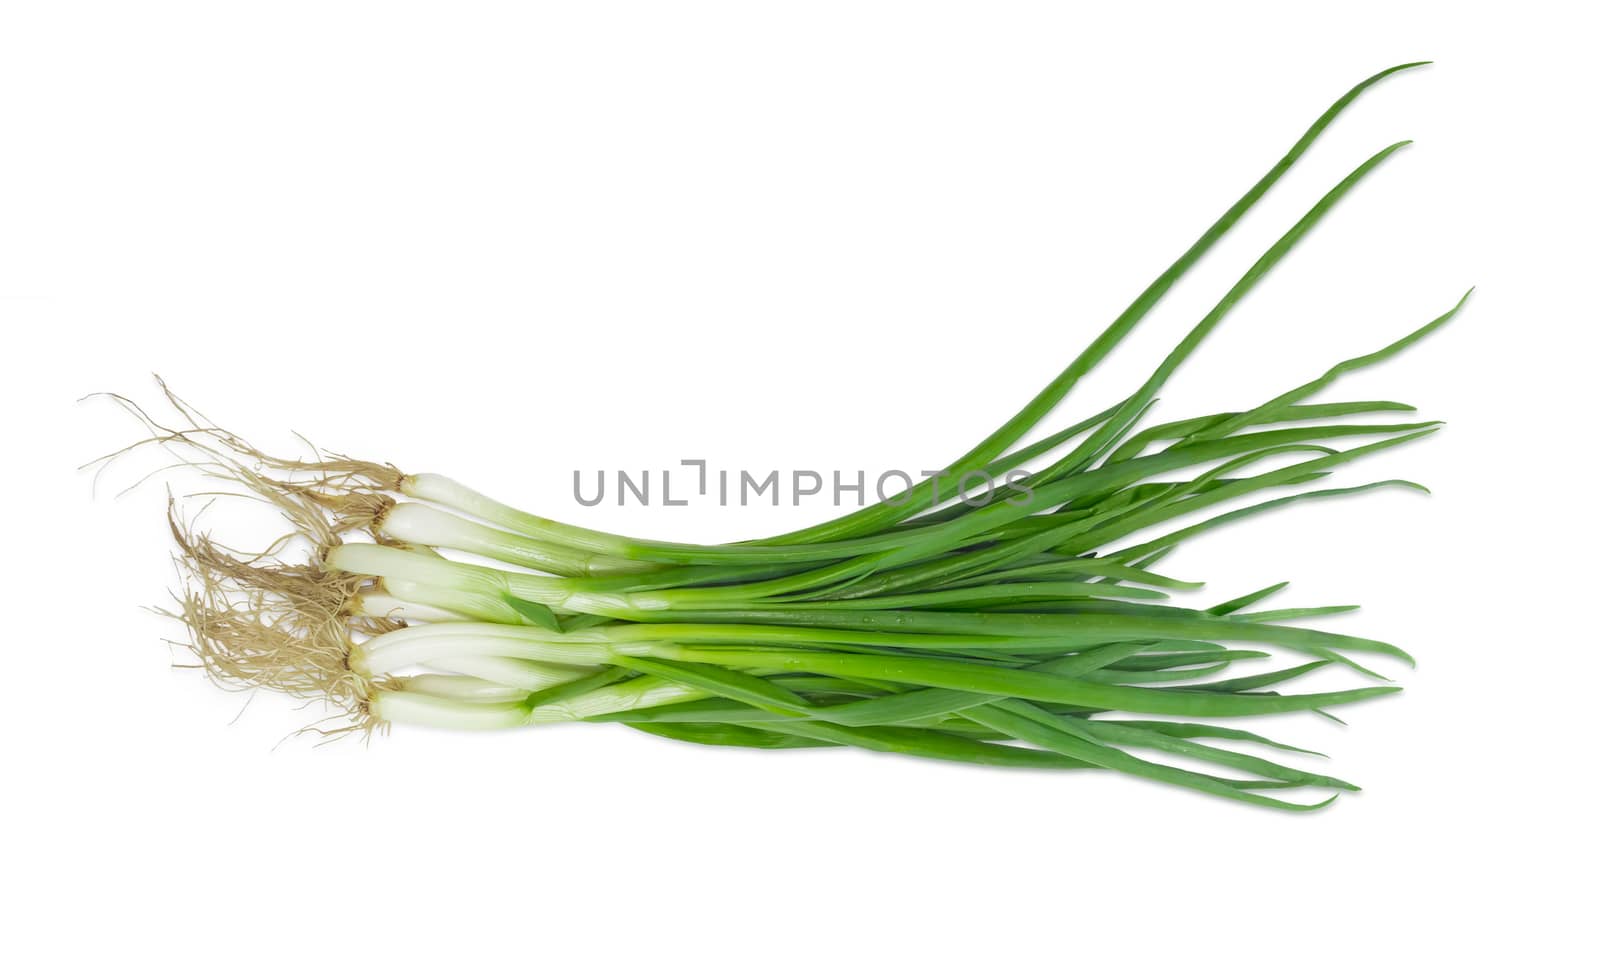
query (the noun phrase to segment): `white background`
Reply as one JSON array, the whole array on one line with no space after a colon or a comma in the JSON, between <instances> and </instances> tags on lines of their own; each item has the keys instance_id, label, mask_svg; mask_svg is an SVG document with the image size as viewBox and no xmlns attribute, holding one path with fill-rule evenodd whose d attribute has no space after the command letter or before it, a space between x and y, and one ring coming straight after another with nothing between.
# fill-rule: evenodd
<instances>
[{"instance_id":1,"label":"white background","mask_svg":"<svg viewBox=\"0 0 1600 967\"><path fill-rule=\"evenodd\" d=\"M533 962L1002 962L1016 956L1125 962L1579 962L1593 956L1595 836L1592 450L1596 183L1594 25L1585 4L648 4L56 3L10 3L0 24L0 312L6 334L7 643L4 944L19 964L145 953L169 963ZM822 518L830 508L578 508L570 494L572 470L658 468L692 456L737 469L929 467L953 457L1020 405L1269 165L1338 93L1380 67L1422 57L1439 64L1373 89L1069 404L1078 416L1126 391L1262 249L1345 171L1387 142L1415 137L1261 285L1162 395L1164 419L1254 403L1429 320L1475 283L1472 307L1433 341L1324 398L1403 398L1451 425L1428 443L1341 471L1345 483L1408 475L1437 489L1310 505L1211 535L1171 558L1166 571L1209 579L1204 603L1293 577L1286 604L1364 603L1337 628L1397 640L1422 658L1403 697L1350 710L1348 730L1297 717L1272 731L1323 748L1365 790L1313 816L1273 814L1116 777L1012 774L850 753L759 754L680 746L611 726L464 736L405 729L369 746L279 740L319 711L216 691L159 643L178 631L143 611L171 582L161 480L116 500L138 465L115 466L96 492L76 464L131 440L135 429L108 405L73 401L96 389L153 399L155 370L214 417L267 446L293 448L291 432L413 470L441 470L554 516L642 535L711 541L758 536Z\"/></svg>"}]
</instances>

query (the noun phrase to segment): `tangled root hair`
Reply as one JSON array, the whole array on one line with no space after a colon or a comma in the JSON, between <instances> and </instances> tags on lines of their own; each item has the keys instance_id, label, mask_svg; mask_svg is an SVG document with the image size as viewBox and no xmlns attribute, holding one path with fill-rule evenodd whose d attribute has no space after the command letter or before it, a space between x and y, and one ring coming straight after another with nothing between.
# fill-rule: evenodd
<instances>
[{"instance_id":1,"label":"tangled root hair","mask_svg":"<svg viewBox=\"0 0 1600 967\"><path fill-rule=\"evenodd\" d=\"M163 425L126 397L108 395L143 424L149 437L92 463L103 465L128 451L154 443L178 458L179 463L232 486L229 490L204 495L251 498L274 508L289 525L289 530L258 552L240 552L199 527L199 514L185 516L181 500L168 495L168 523L177 548L175 559L184 583L173 593L174 605L157 611L182 623L187 631L186 647L213 682L229 690L266 689L328 705L351 723L338 729L311 728L322 735L369 733L379 725L368 709L373 690L385 686L351 668L350 655L355 641L402 627L403 622L354 614L354 599L371 579L325 569L325 554L351 532L371 532L394 501L385 491L395 490L403 476L395 466L318 453L314 460L284 459L265 454L236 435L212 424L160 383L182 426Z\"/></svg>"}]
</instances>

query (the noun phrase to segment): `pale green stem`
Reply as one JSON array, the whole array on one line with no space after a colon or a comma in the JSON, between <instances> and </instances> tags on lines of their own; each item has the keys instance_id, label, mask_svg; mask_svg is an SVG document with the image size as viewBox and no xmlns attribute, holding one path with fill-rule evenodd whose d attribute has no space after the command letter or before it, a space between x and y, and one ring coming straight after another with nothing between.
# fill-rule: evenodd
<instances>
[{"instance_id":1,"label":"pale green stem","mask_svg":"<svg viewBox=\"0 0 1600 967\"><path fill-rule=\"evenodd\" d=\"M485 703L521 702L528 697L529 691L465 675L425 673L389 679L389 686L401 690L455 701Z\"/></svg>"}]
</instances>

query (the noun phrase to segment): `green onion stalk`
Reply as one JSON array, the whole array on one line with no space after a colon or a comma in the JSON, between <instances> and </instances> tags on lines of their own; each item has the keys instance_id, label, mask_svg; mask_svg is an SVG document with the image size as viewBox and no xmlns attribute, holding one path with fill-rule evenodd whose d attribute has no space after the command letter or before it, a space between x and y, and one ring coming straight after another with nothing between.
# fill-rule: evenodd
<instances>
[{"instance_id":1,"label":"green onion stalk","mask_svg":"<svg viewBox=\"0 0 1600 967\"><path fill-rule=\"evenodd\" d=\"M1145 380L1114 405L1022 445L1183 276L1258 202L1361 93L1411 63L1377 73L1348 91L1021 410L935 475L893 498L798 531L734 544L706 545L624 537L531 514L442 475L320 452L308 460L273 457L220 428L162 387L180 418L167 427L121 396L156 441L205 473L232 481L283 513L295 530L263 554L241 557L170 505L168 514L188 578L169 613L185 622L202 668L228 688L267 688L329 703L343 723L324 732L369 732L398 723L473 731L569 722L614 723L680 742L768 749L844 747L1008 768L1113 771L1264 807L1301 810L1321 807L1352 784L1281 760L1304 754L1233 722L1254 716L1327 711L1399 691L1367 663L1411 658L1392 643L1305 627L1303 623L1350 607L1256 609L1280 585L1205 608L1175 602L1200 586L1161 573L1157 562L1181 543L1226 524L1302 501L1384 487L1422 489L1403 479L1328 488L1320 483L1340 467L1432 434L1439 424L1406 419L1414 407L1391 401L1312 402L1343 375L1388 359L1451 320L1467 297L1397 341L1336 365L1253 408L1147 424L1160 390L1242 299L1360 184L1407 142L1383 147L1331 187L1231 285ZM980 500L936 492L937 480L996 479L1041 461L1044 467ZM1376 681L1359 687L1306 690L1298 680L1336 667ZM289 547L310 544L310 555L294 560Z\"/></svg>"}]
</instances>

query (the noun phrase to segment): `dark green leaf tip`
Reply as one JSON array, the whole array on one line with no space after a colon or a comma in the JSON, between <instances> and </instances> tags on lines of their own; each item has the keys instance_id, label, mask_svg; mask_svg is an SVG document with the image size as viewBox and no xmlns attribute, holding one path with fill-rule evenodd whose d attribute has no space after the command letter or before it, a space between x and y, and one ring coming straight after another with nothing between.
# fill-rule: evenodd
<instances>
[{"instance_id":1,"label":"dark green leaf tip","mask_svg":"<svg viewBox=\"0 0 1600 967\"><path fill-rule=\"evenodd\" d=\"M540 603L519 598L506 593L501 599L520 616L531 624L549 631L559 632L563 630L557 617L550 608Z\"/></svg>"}]
</instances>

